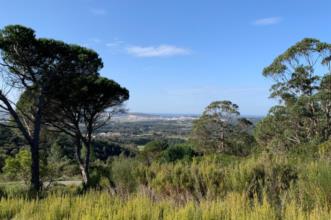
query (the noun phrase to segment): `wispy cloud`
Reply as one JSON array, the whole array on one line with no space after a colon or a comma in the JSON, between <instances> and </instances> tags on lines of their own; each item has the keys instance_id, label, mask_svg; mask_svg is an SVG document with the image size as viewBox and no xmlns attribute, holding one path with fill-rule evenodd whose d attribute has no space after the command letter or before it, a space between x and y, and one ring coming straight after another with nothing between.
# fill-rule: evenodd
<instances>
[{"instance_id":1,"label":"wispy cloud","mask_svg":"<svg viewBox=\"0 0 331 220\"><path fill-rule=\"evenodd\" d=\"M115 38L111 41L107 41L109 42L104 45L109 49L109 51L112 55L119 54L126 53L126 48L125 43L126 45L125 41L123 41L117 38Z\"/></svg>"},{"instance_id":2,"label":"wispy cloud","mask_svg":"<svg viewBox=\"0 0 331 220\"><path fill-rule=\"evenodd\" d=\"M279 23L283 20L282 17L267 17L269 18L264 18L258 19L253 22L253 25L260 26L265 26L274 25Z\"/></svg>"},{"instance_id":3,"label":"wispy cloud","mask_svg":"<svg viewBox=\"0 0 331 220\"><path fill-rule=\"evenodd\" d=\"M91 8L90 11L93 15L102 16L106 15L107 13L108 12L104 9L100 8Z\"/></svg>"},{"instance_id":4,"label":"wispy cloud","mask_svg":"<svg viewBox=\"0 0 331 220\"><path fill-rule=\"evenodd\" d=\"M122 45L126 42L120 40L116 38L116 39L113 40L113 41L106 43L106 46L109 47L117 47Z\"/></svg>"},{"instance_id":5,"label":"wispy cloud","mask_svg":"<svg viewBox=\"0 0 331 220\"><path fill-rule=\"evenodd\" d=\"M93 38L89 39L89 43L90 42L97 44L101 43L103 41L101 39L94 37L96 38Z\"/></svg>"},{"instance_id":6,"label":"wispy cloud","mask_svg":"<svg viewBox=\"0 0 331 220\"><path fill-rule=\"evenodd\" d=\"M170 45L161 45L157 46L150 46L146 47L140 46L135 46L127 47L127 52L132 55L138 57L166 57L182 55L189 55L191 52L191 50L186 48L181 48L176 46Z\"/></svg>"}]
</instances>

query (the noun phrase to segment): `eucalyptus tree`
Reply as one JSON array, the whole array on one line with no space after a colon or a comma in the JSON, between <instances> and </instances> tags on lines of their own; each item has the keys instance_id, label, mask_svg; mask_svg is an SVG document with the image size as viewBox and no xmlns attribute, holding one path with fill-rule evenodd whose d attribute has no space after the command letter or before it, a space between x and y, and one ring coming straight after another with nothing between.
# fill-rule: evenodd
<instances>
[{"instance_id":1,"label":"eucalyptus tree","mask_svg":"<svg viewBox=\"0 0 331 220\"><path fill-rule=\"evenodd\" d=\"M235 104L230 101L215 101L206 107L201 117L194 122L191 137L192 141L201 148L205 151L215 151L224 153L225 152L232 152L233 143L234 139L239 138L237 134L244 132L244 131L253 124L248 120L240 117L239 106Z\"/></svg>"},{"instance_id":2,"label":"eucalyptus tree","mask_svg":"<svg viewBox=\"0 0 331 220\"><path fill-rule=\"evenodd\" d=\"M319 91L316 97L318 101L319 99L321 111L324 113L321 115L320 126L322 128L321 132L323 136L323 139L328 140L331 136L331 73L329 73L324 76L321 81Z\"/></svg>"},{"instance_id":3,"label":"eucalyptus tree","mask_svg":"<svg viewBox=\"0 0 331 220\"><path fill-rule=\"evenodd\" d=\"M211 104L207 106L203 114L204 115L211 118L211 120L214 121L214 124L219 129L215 129L215 131L219 130L219 134L214 134L211 136L216 136L215 138L219 140L219 144L218 148L219 152L224 151L225 145L225 136L226 130L229 130L234 122L235 118L240 114L238 111L239 106L235 104L234 104L230 101L216 101L211 103Z\"/></svg>"},{"instance_id":4,"label":"eucalyptus tree","mask_svg":"<svg viewBox=\"0 0 331 220\"><path fill-rule=\"evenodd\" d=\"M290 98L297 98L303 95L312 96L318 89L320 80L323 75L331 70L330 66L331 46L330 44L324 43L316 39L306 38L288 49L282 54L276 57L272 63L263 70L263 76L270 77L276 82L271 88L271 97L276 97L281 98L282 101L286 101Z\"/></svg>"},{"instance_id":5,"label":"eucalyptus tree","mask_svg":"<svg viewBox=\"0 0 331 220\"><path fill-rule=\"evenodd\" d=\"M280 105L276 108L271 109L269 115L257 125L256 138L261 141L267 132L274 137L273 141L277 142L281 145L299 145L314 140L326 140L330 135L330 103L331 97L327 89L331 87L328 77L331 72L331 45L312 38L305 38L288 49L283 53L275 58L273 62L263 70L263 75L272 78L275 83L271 88L271 97L279 99ZM273 133L271 127L277 127ZM274 134L280 129L280 134Z\"/></svg>"}]
</instances>

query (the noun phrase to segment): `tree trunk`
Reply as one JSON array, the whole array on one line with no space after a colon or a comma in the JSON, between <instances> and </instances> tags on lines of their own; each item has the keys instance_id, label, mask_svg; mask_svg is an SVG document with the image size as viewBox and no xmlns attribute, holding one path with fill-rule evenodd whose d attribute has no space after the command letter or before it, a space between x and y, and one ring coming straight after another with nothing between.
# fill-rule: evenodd
<instances>
[{"instance_id":1,"label":"tree trunk","mask_svg":"<svg viewBox=\"0 0 331 220\"><path fill-rule=\"evenodd\" d=\"M222 152L224 152L224 131L223 128L220 134L220 147L219 151Z\"/></svg>"},{"instance_id":2,"label":"tree trunk","mask_svg":"<svg viewBox=\"0 0 331 220\"><path fill-rule=\"evenodd\" d=\"M31 167L31 188L37 193L41 188L40 176L39 153L39 149L40 135L42 119L42 114L44 103L44 98L41 94L38 99L38 109L35 115L34 125L34 129L33 134L30 134L27 128L23 124L19 115L12 106L7 98L0 92L0 100L6 105L6 109L16 122L18 128L30 146L31 158L32 162Z\"/></svg>"},{"instance_id":3,"label":"tree trunk","mask_svg":"<svg viewBox=\"0 0 331 220\"><path fill-rule=\"evenodd\" d=\"M39 170L40 166L39 161L39 143L35 142L34 141L34 145L31 146L31 157L32 161L31 166L31 188L36 192L38 192L41 188L40 174Z\"/></svg>"},{"instance_id":4,"label":"tree trunk","mask_svg":"<svg viewBox=\"0 0 331 220\"><path fill-rule=\"evenodd\" d=\"M89 172L90 156L90 144L88 144L84 147L86 147L86 152L84 166L85 175L86 181L85 183L87 187L88 187L90 183L89 179L90 180Z\"/></svg>"},{"instance_id":5,"label":"tree trunk","mask_svg":"<svg viewBox=\"0 0 331 220\"><path fill-rule=\"evenodd\" d=\"M80 135L77 135L76 140L76 153L75 151L77 161L79 165L80 170L83 182L83 185L85 189L88 187L89 183L89 171L90 170L86 169L86 163L84 163L81 157L81 154L82 144Z\"/></svg>"},{"instance_id":6,"label":"tree trunk","mask_svg":"<svg viewBox=\"0 0 331 220\"><path fill-rule=\"evenodd\" d=\"M326 121L326 126L324 133L324 139L327 140L330 138L331 134L331 102L327 104L326 105L325 109L324 113L325 111Z\"/></svg>"},{"instance_id":7,"label":"tree trunk","mask_svg":"<svg viewBox=\"0 0 331 220\"><path fill-rule=\"evenodd\" d=\"M89 184L89 173L88 171L83 164L81 164L79 165L82 177L84 188L87 188Z\"/></svg>"},{"instance_id":8,"label":"tree trunk","mask_svg":"<svg viewBox=\"0 0 331 220\"><path fill-rule=\"evenodd\" d=\"M86 152L84 164L84 168L86 177L86 186L89 186L90 181L88 180L90 180L89 171L90 163L91 147L92 136L91 135L91 129L89 128L88 134L88 138L84 142L86 148Z\"/></svg>"},{"instance_id":9,"label":"tree trunk","mask_svg":"<svg viewBox=\"0 0 331 220\"><path fill-rule=\"evenodd\" d=\"M34 191L39 191L41 188L40 173L39 152L40 138L42 119L42 113L44 105L44 98L42 94L41 94L38 99L38 109L35 116L34 127L33 138L31 148L31 157L32 161L31 166L31 186Z\"/></svg>"}]
</instances>

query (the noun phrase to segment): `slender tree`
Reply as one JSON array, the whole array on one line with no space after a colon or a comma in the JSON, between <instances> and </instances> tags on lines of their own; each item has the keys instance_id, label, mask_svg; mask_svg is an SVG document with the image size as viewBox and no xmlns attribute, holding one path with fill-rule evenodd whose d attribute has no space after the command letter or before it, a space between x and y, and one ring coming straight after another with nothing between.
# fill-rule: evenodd
<instances>
[{"instance_id":1,"label":"slender tree","mask_svg":"<svg viewBox=\"0 0 331 220\"><path fill-rule=\"evenodd\" d=\"M322 112L320 123L321 132L324 140L327 140L331 138L331 73L328 73L322 78L318 94L317 93L316 98L320 103L321 112Z\"/></svg>"},{"instance_id":2,"label":"slender tree","mask_svg":"<svg viewBox=\"0 0 331 220\"><path fill-rule=\"evenodd\" d=\"M240 113L238 112L239 107L235 104L230 101L216 101L208 105L200 118L194 122L193 126L192 135L192 139L197 145L205 150L215 150L218 152L229 152L233 151L231 142L240 137L237 134L241 133L241 137L245 133L247 128L253 124L250 121L244 118L239 118Z\"/></svg>"}]
</instances>

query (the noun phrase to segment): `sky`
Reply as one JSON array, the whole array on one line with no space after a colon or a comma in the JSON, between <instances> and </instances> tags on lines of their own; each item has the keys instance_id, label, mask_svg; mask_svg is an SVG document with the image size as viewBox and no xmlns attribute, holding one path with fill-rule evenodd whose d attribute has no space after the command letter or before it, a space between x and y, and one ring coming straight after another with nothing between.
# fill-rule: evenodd
<instances>
[{"instance_id":1,"label":"sky","mask_svg":"<svg viewBox=\"0 0 331 220\"><path fill-rule=\"evenodd\" d=\"M312 37L331 43L330 14L331 0L28 0L2 0L0 10L0 28L10 24L19 24L34 28L38 37L52 38L94 49L102 57L104 64L101 74L119 83L130 90L130 98L126 105L130 112L159 113L175 113L198 114L211 102L217 100L230 100L239 105L242 115L265 115L271 106L277 104L276 100L269 99L269 89L273 81L262 76L262 69L271 63L276 56L298 41L306 37Z\"/></svg>"}]
</instances>

